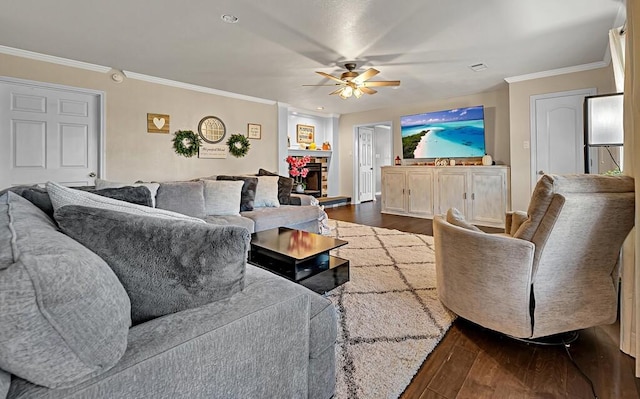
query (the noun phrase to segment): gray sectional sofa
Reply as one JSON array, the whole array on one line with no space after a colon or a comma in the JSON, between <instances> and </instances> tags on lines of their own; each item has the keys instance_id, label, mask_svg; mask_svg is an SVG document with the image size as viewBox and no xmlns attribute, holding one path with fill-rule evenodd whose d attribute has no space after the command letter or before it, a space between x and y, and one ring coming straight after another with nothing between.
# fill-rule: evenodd
<instances>
[{"instance_id":1,"label":"gray sectional sofa","mask_svg":"<svg viewBox=\"0 0 640 399\"><path fill-rule=\"evenodd\" d=\"M276 206L251 206L245 210L240 210L239 214L229 215L219 215L206 211L212 207L208 203L210 199L207 194L206 185L212 181L208 178L195 181L183 181L145 184L153 193L155 207L203 219L209 223L221 225L235 225L245 227L251 233L278 227L287 227L316 233L320 232L321 220L326 216L323 210L317 205L317 201L312 197L302 194L290 194L290 198L283 204ZM128 184L106 182L100 180L96 181L96 188L102 189L126 186ZM252 177L246 176L247 178L262 179L270 177Z\"/></svg>"},{"instance_id":2,"label":"gray sectional sofa","mask_svg":"<svg viewBox=\"0 0 640 399\"><path fill-rule=\"evenodd\" d=\"M193 214L201 211L195 201L176 201L164 196L176 193L177 183L163 191L161 184L155 197L156 209L53 186L49 190L54 218L15 192L0 194L0 398L331 398L335 388L335 343L337 331L335 310L328 300L306 288L246 263L251 232L286 224L316 231L322 210L316 206L283 206L243 212L241 216L218 217L204 214L189 217L159 208L168 204Z\"/></svg>"}]
</instances>

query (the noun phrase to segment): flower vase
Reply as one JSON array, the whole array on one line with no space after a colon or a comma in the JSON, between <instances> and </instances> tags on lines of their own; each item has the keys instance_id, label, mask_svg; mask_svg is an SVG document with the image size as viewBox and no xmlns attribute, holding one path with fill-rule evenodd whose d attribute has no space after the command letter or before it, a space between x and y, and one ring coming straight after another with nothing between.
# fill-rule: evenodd
<instances>
[{"instance_id":1,"label":"flower vase","mask_svg":"<svg viewBox=\"0 0 640 399\"><path fill-rule=\"evenodd\" d=\"M295 189L296 192L299 193L304 193L304 188L302 183L298 183Z\"/></svg>"}]
</instances>

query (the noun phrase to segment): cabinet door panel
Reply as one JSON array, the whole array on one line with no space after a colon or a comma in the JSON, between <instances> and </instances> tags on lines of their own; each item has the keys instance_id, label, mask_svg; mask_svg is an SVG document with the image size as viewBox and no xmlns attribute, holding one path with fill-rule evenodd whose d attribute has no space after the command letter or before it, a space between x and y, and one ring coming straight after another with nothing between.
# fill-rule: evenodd
<instances>
[{"instance_id":1,"label":"cabinet door panel","mask_svg":"<svg viewBox=\"0 0 640 399\"><path fill-rule=\"evenodd\" d=\"M383 192L382 197L383 201L382 206L383 210L395 212L406 212L404 191L405 187L405 172L402 170L397 171L393 170L384 170L382 178Z\"/></svg>"},{"instance_id":2,"label":"cabinet door panel","mask_svg":"<svg viewBox=\"0 0 640 399\"><path fill-rule=\"evenodd\" d=\"M408 203L408 213L429 217L433 217L434 209L433 182L433 173L430 171L426 171L422 172L413 172L407 173Z\"/></svg>"},{"instance_id":3,"label":"cabinet door panel","mask_svg":"<svg viewBox=\"0 0 640 399\"><path fill-rule=\"evenodd\" d=\"M472 172L471 177L471 192L473 193L469 218L471 223L486 224L504 225L505 217L505 213L507 209L506 202L506 174L498 171L493 173L479 172Z\"/></svg>"},{"instance_id":4,"label":"cabinet door panel","mask_svg":"<svg viewBox=\"0 0 640 399\"><path fill-rule=\"evenodd\" d=\"M466 171L460 171L440 171L438 174L438 202L437 209L438 213L442 214L446 213L449 208L455 207L466 216L467 214L467 194L466 190L467 184L467 175Z\"/></svg>"}]
</instances>

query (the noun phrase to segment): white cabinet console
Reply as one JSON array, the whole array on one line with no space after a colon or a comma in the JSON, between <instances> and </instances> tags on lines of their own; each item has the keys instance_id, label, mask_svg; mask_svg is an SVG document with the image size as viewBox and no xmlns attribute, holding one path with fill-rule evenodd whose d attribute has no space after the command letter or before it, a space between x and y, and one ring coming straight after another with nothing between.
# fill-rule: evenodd
<instances>
[{"instance_id":1,"label":"white cabinet console","mask_svg":"<svg viewBox=\"0 0 640 399\"><path fill-rule=\"evenodd\" d=\"M460 166L444 167L422 166L382 166L382 200L381 209L382 213L428 218L432 218L436 214L445 214L449 208L454 207L461 211L469 222L474 224L495 227L504 227L505 213L509 209L510 187L509 166Z\"/></svg>"}]
</instances>

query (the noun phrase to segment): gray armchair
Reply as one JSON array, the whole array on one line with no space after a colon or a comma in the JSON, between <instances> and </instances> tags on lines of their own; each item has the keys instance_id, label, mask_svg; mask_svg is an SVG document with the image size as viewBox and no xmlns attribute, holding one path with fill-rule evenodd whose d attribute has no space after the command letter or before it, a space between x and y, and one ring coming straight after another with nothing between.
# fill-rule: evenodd
<instances>
[{"instance_id":1,"label":"gray armchair","mask_svg":"<svg viewBox=\"0 0 640 399\"><path fill-rule=\"evenodd\" d=\"M533 193L527 214L518 212L508 214L505 232L500 234L487 234L464 222L455 210L449 210L447 216L435 216L434 226L437 284L440 300L452 311L462 317L480 325L515 337L532 339L614 322L617 316L619 255L621 246L634 224L635 211L634 179L624 176L576 175L566 176L544 175L538 183Z\"/></svg>"}]
</instances>

